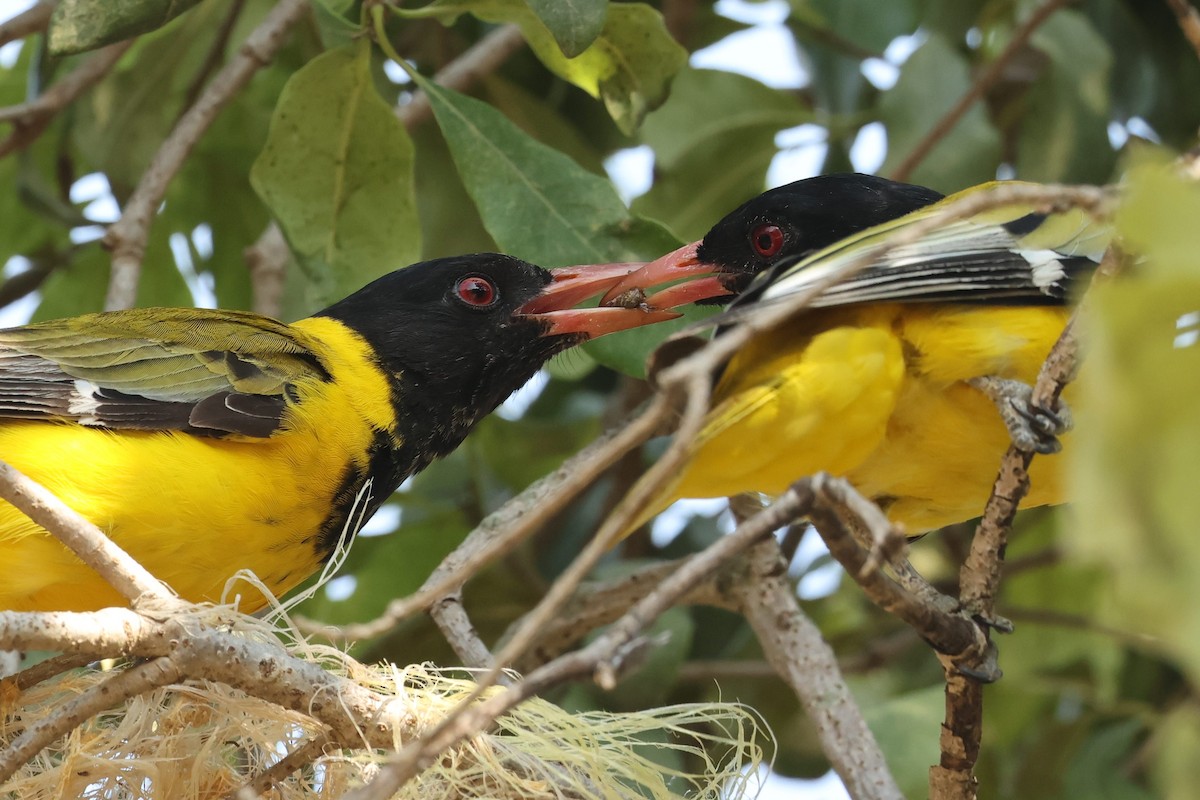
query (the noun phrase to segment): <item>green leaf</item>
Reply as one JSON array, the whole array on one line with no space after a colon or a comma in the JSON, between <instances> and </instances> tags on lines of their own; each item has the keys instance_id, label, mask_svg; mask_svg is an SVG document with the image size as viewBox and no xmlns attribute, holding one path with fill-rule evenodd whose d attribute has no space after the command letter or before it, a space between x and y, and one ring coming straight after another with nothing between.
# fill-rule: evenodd
<instances>
[{"instance_id":1,"label":"green leaf","mask_svg":"<svg viewBox=\"0 0 1200 800\"><path fill-rule=\"evenodd\" d=\"M1134 758L1146 729L1141 719L1134 718L1101 727L1081 744L1063 777L1063 786L1070 787L1071 795L1099 800L1151 800L1152 795L1129 778L1124 769L1114 768ZM1200 743L1192 740L1189 761L1194 762L1195 746ZM1193 766L1190 787L1200 777Z\"/></svg>"},{"instance_id":2,"label":"green leaf","mask_svg":"<svg viewBox=\"0 0 1200 800\"><path fill-rule=\"evenodd\" d=\"M940 754L936 733L943 719L945 707L944 687L939 685L903 694L883 702L864 705L863 714L884 753L889 766L904 795L908 797L924 796L928 789L928 767L938 762Z\"/></svg>"},{"instance_id":3,"label":"green leaf","mask_svg":"<svg viewBox=\"0 0 1200 800\"><path fill-rule=\"evenodd\" d=\"M71 141L89 163L106 174L115 196L120 200L132 192L151 160L183 111L185 94L213 45L223 7L207 2L169 27L138 39L107 78L82 96L76 105L70 129Z\"/></svg>"},{"instance_id":4,"label":"green leaf","mask_svg":"<svg viewBox=\"0 0 1200 800\"><path fill-rule=\"evenodd\" d=\"M91 50L158 29L197 4L200 0L60 0L52 15L48 33L49 51L55 55L67 55Z\"/></svg>"},{"instance_id":5,"label":"green leaf","mask_svg":"<svg viewBox=\"0 0 1200 800\"><path fill-rule=\"evenodd\" d=\"M1200 750L1200 714L1193 705L1188 704L1176 709L1164 719L1157 733L1151 769L1156 796L1168 800L1185 800L1194 796L1196 786L1200 781L1200 761L1195 757Z\"/></svg>"},{"instance_id":6,"label":"green leaf","mask_svg":"<svg viewBox=\"0 0 1200 800\"><path fill-rule=\"evenodd\" d=\"M673 231L688 240L701 238L711 225L742 202L763 191L766 173L776 153L775 134L780 130L812 119L791 94L771 89L750 78L721 71L685 69L676 79L671 97L663 107L649 116L643 130L643 139L654 148L656 181L648 192L633 203L635 212L662 222ZM723 109L720 115L711 114L713 106Z\"/></svg>"},{"instance_id":7,"label":"green leaf","mask_svg":"<svg viewBox=\"0 0 1200 800\"><path fill-rule=\"evenodd\" d=\"M503 251L546 267L654 258L678 246L679 242L657 224L631 216L609 181L587 171L566 156L531 139L490 105L446 89L418 76L417 81L428 97L469 194L475 203L488 231ZM677 322L651 326L605 337L584 346L598 361L631 374L642 375L646 356L665 336L682 326Z\"/></svg>"},{"instance_id":8,"label":"green leaf","mask_svg":"<svg viewBox=\"0 0 1200 800\"><path fill-rule=\"evenodd\" d=\"M517 24L534 52L548 69L595 97L602 99L614 122L629 136L636 131L646 113L661 104L666 97L671 78L687 62L687 52L670 37L658 11L642 3L620 3L609 6L603 30L593 43L575 58L565 56L553 34L522 0L476 0L465 2L443 0L415 10L394 10L398 15L414 17L434 16L450 20L467 11L487 22Z\"/></svg>"},{"instance_id":9,"label":"green leaf","mask_svg":"<svg viewBox=\"0 0 1200 800\"><path fill-rule=\"evenodd\" d=\"M879 107L888 135L888 154L880 174L891 173L928 133L935 122L958 101L970 86L971 76L965 58L940 36L932 35L905 63L895 86L882 96ZM951 131L938 142L908 178L915 183L928 186L947 193L994 178L1000 154L1000 137L988 120L983 105L976 102L960 119Z\"/></svg>"},{"instance_id":10,"label":"green leaf","mask_svg":"<svg viewBox=\"0 0 1200 800\"><path fill-rule=\"evenodd\" d=\"M1099 183L1109 179L1116 158L1106 136L1109 116L1109 77L1113 58L1108 46L1081 12L1062 10L1054 14L1032 35L1031 44L1049 57L1049 63L1031 90L1018 141L1017 167L1022 178L1036 181L1085 182Z\"/></svg>"},{"instance_id":11,"label":"green leaf","mask_svg":"<svg viewBox=\"0 0 1200 800\"><path fill-rule=\"evenodd\" d=\"M761 128L717 136L692 149L672 168L656 169L657 177L649 192L633 200L632 209L639 214L657 220L686 240L701 239L712 225L743 202L763 192L767 170L777 152L774 132Z\"/></svg>"},{"instance_id":12,"label":"green leaf","mask_svg":"<svg viewBox=\"0 0 1200 800\"><path fill-rule=\"evenodd\" d=\"M314 286L317 302L328 303L349 293L374 278L420 258L419 231L413 187L413 147L406 131L374 88L370 73L370 44L365 38L356 43L321 55L299 71L287 83L273 116L268 141L251 172L251 183L275 216Z\"/></svg>"},{"instance_id":13,"label":"green leaf","mask_svg":"<svg viewBox=\"0 0 1200 800\"><path fill-rule=\"evenodd\" d=\"M41 287L42 300L32 317L32 322L70 317L103 310L104 300L108 285L111 260L108 253L96 243L80 249L67 265L55 269Z\"/></svg>"},{"instance_id":14,"label":"green leaf","mask_svg":"<svg viewBox=\"0 0 1200 800\"><path fill-rule=\"evenodd\" d=\"M1107 625L1155 637L1155 647L1169 654L1193 682L1200 680L1200 594L1196 582L1180 577L1200 574L1200 538L1195 535L1195 520L1200 517L1200 497L1195 488L1195 458L1200 449L1200 414L1195 400L1200 394L1200 272L1194 254L1200 250L1200 232L1194 223L1200 214L1200 190L1196 183L1176 177L1168 166L1150 165L1132 171L1116 224L1126 250L1139 260L1132 273L1092 291L1088 354L1080 378L1088 406L1080 410L1072 464L1077 490L1079 524L1064 531L1075 554L1104 568L1098 615Z\"/></svg>"},{"instance_id":15,"label":"green leaf","mask_svg":"<svg viewBox=\"0 0 1200 800\"><path fill-rule=\"evenodd\" d=\"M573 122L568 120L546 100L499 76L491 75L482 82L483 91L482 98L498 109L510 120L530 136L556 150L565 154L589 171L600 176L605 175L602 155L594 145L587 141Z\"/></svg>"},{"instance_id":16,"label":"green leaf","mask_svg":"<svg viewBox=\"0 0 1200 800\"><path fill-rule=\"evenodd\" d=\"M445 141L436 125L421 125L412 132L416 152L420 153L414 168L415 191L421 223L422 258L427 259L473 252L495 251L498 247L488 234L462 182Z\"/></svg>"},{"instance_id":17,"label":"green leaf","mask_svg":"<svg viewBox=\"0 0 1200 800\"><path fill-rule=\"evenodd\" d=\"M751 78L723 71L687 68L680 72L673 83L671 96L662 107L648 116L642 131L642 139L654 149L658 168L672 170L691 151L721 137L734 137L754 131L774 132L813 120L813 115L802 107L793 94L770 88ZM713 114L714 108L720 108L720 114Z\"/></svg>"},{"instance_id":18,"label":"green leaf","mask_svg":"<svg viewBox=\"0 0 1200 800\"><path fill-rule=\"evenodd\" d=\"M879 55L895 37L912 33L923 20L919 18L913 0L897 0L881 4L873 0L792 0L791 4L795 17L805 25L826 34L823 38L829 41L829 35Z\"/></svg>"},{"instance_id":19,"label":"green leaf","mask_svg":"<svg viewBox=\"0 0 1200 800\"><path fill-rule=\"evenodd\" d=\"M528 5L554 37L562 53L569 59L581 54L593 43L603 30L608 8L608 0L528 0Z\"/></svg>"}]
</instances>

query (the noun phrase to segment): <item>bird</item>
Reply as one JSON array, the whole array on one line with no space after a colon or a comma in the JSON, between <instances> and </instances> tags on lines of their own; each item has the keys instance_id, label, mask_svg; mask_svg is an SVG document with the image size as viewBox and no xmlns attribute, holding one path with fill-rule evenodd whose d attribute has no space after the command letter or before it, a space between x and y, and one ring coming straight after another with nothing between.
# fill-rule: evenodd
<instances>
[{"instance_id":1,"label":"bird","mask_svg":"<svg viewBox=\"0 0 1200 800\"><path fill-rule=\"evenodd\" d=\"M589 338L679 315L612 308L570 308L629 272L629 265L590 265L549 271L504 254L482 253L426 261L391 272L312 316L289 324L245 311L153 308L98 313L0 330L0 458L34 479L98 527L185 600L221 602L227 581L242 568L252 570L276 597L297 585L328 559L346 530L369 517L403 480L454 449L476 423L530 378L552 356ZM0 609L20 611L87 611L128 602L47 532L7 503L0 504ZM268 600L243 586L240 610L253 612Z\"/></svg>"},{"instance_id":2,"label":"bird","mask_svg":"<svg viewBox=\"0 0 1200 800\"><path fill-rule=\"evenodd\" d=\"M851 277L820 292L807 310L754 337L727 362L715 380L709 410L699 434L685 445L685 463L625 531L631 533L677 499L723 497L744 493L777 496L796 480L821 471L843 477L884 510L890 520L913 537L981 514L1005 450L1014 441L1022 448L1050 454L1066 444L1073 394L1059 410L1036 408L1030 402L1030 386L1069 318L1073 287L1092 272L1112 233L1077 209L1048 214L1014 204L950 224L874 260ZM727 326L814 287L835 270L877 247L887 237L921 222L972 189L946 198L930 189L854 172L804 179L768 191L746 202L715 224L702 239L667 254L615 283L601 302L620 304L634 297L645 308L673 308L688 302L726 302L729 309L709 320ZM1026 507L1059 504L1068 498L1060 460L1035 459Z\"/></svg>"}]
</instances>

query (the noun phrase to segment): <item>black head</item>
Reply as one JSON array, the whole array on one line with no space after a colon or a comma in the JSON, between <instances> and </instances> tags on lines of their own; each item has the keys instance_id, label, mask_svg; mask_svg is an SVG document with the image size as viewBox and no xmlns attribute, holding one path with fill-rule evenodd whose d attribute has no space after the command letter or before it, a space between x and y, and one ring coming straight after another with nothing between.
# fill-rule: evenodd
<instances>
[{"instance_id":1,"label":"black head","mask_svg":"<svg viewBox=\"0 0 1200 800\"><path fill-rule=\"evenodd\" d=\"M584 333L548 334L548 324L537 317L518 314L520 308L540 295L552 281L551 272L507 255L484 253L438 259L417 264L389 273L320 313L339 320L362 335L375 350L381 366L393 379L395 400L403 406L418 405L450 411L450 427L467 429L528 380L551 356L587 338Z\"/></svg>"},{"instance_id":2,"label":"black head","mask_svg":"<svg viewBox=\"0 0 1200 800\"><path fill-rule=\"evenodd\" d=\"M638 297L647 308L673 308L686 303L727 302L748 287L757 274L785 259L793 259L830 245L857 232L904 215L942 199L942 195L927 188L856 173L845 173L814 177L772 189L744 203L713 226L704 238L658 258L614 285L602 299L605 304L617 304L625 297ZM651 295L650 288L671 282L678 282Z\"/></svg>"},{"instance_id":3,"label":"black head","mask_svg":"<svg viewBox=\"0 0 1200 800\"><path fill-rule=\"evenodd\" d=\"M857 173L841 173L801 180L768 191L748 201L713 226L696 248L698 261L716 266L725 274L723 284L735 293L744 289L756 274L783 259L794 259L828 246L852 234L899 217L942 199L942 194L928 188Z\"/></svg>"},{"instance_id":4,"label":"black head","mask_svg":"<svg viewBox=\"0 0 1200 800\"><path fill-rule=\"evenodd\" d=\"M340 321L363 336L374 349L379 364L390 380L401 431L396 431L415 451L414 468L453 449L473 426L526 381L552 356L589 338L678 316L671 312L611 308L572 309L578 301L606 289L627 274L633 265L603 264L547 270L515 258L493 253L480 253L421 262L386 275L319 313Z\"/></svg>"}]
</instances>

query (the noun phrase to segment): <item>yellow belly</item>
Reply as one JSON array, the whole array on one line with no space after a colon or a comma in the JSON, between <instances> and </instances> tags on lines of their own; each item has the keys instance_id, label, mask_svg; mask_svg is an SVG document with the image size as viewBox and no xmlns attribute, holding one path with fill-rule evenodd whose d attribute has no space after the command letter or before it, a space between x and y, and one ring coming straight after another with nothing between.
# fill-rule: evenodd
<instances>
[{"instance_id":1,"label":"yellow belly","mask_svg":"<svg viewBox=\"0 0 1200 800\"><path fill-rule=\"evenodd\" d=\"M327 365L338 380L297 387L301 402L290 410L283 429L268 439L231 441L171 432L114 432L58 422L6 421L0 424L0 457L43 485L109 535L146 568L189 601L220 601L227 580L240 569L251 569L279 596L316 571L322 556L316 538L351 470L365 472L368 449L377 430L394 422L383 376L367 368L365 345L321 320L303 322L329 339L340 336L339 361ZM127 602L53 538L5 502L0 506L0 610L88 610ZM266 602L258 592L239 582L243 610L254 610Z\"/></svg>"},{"instance_id":2,"label":"yellow belly","mask_svg":"<svg viewBox=\"0 0 1200 800\"><path fill-rule=\"evenodd\" d=\"M714 394L713 409L686 468L662 502L681 497L713 497L745 492L780 493L794 480L822 470L847 477L863 494L886 501L889 517L915 534L965 520L980 514L1010 439L993 402L962 381L987 374L1031 383L1070 314L1068 309L884 305L817 312L753 342L730 363ZM1064 502L1066 498L1061 472L1062 457L1035 459L1026 507Z\"/></svg>"}]
</instances>

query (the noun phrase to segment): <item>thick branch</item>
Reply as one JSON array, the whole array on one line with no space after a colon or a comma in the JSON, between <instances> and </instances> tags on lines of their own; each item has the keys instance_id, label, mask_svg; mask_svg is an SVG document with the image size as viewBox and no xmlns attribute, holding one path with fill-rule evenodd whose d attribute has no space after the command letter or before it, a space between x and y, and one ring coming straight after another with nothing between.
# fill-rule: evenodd
<instances>
[{"instance_id":1,"label":"thick branch","mask_svg":"<svg viewBox=\"0 0 1200 800\"><path fill-rule=\"evenodd\" d=\"M220 111L257 71L268 64L282 45L290 28L309 11L309 4L303 0L281 0L250 35L235 57L220 70L195 103L186 111L157 152L138 185L126 204L121 217L107 232L103 241L113 254L111 275L105 306L109 310L132 307L136 299L139 276L151 224L170 183L194 147Z\"/></svg>"},{"instance_id":2,"label":"thick branch","mask_svg":"<svg viewBox=\"0 0 1200 800\"><path fill-rule=\"evenodd\" d=\"M842 676L834 654L816 626L801 610L776 544L773 540L760 543L748 556L748 574L731 585L730 593L741 601L741 610L754 630L768 661L796 694L817 730L823 750L852 798L903 798L880 750Z\"/></svg>"},{"instance_id":3,"label":"thick branch","mask_svg":"<svg viewBox=\"0 0 1200 800\"><path fill-rule=\"evenodd\" d=\"M0 612L0 649L42 649L145 658L168 657L184 675L196 675L242 690L248 694L308 716L327 725L334 740L342 747L391 748L397 736L405 740L415 735L416 714L389 713L389 707L404 700L380 695L315 664L291 656L280 644L250 639L226 628L220 618L204 625L177 613L167 620L154 620L127 609L110 608L88 613L60 612Z\"/></svg>"}]
</instances>

